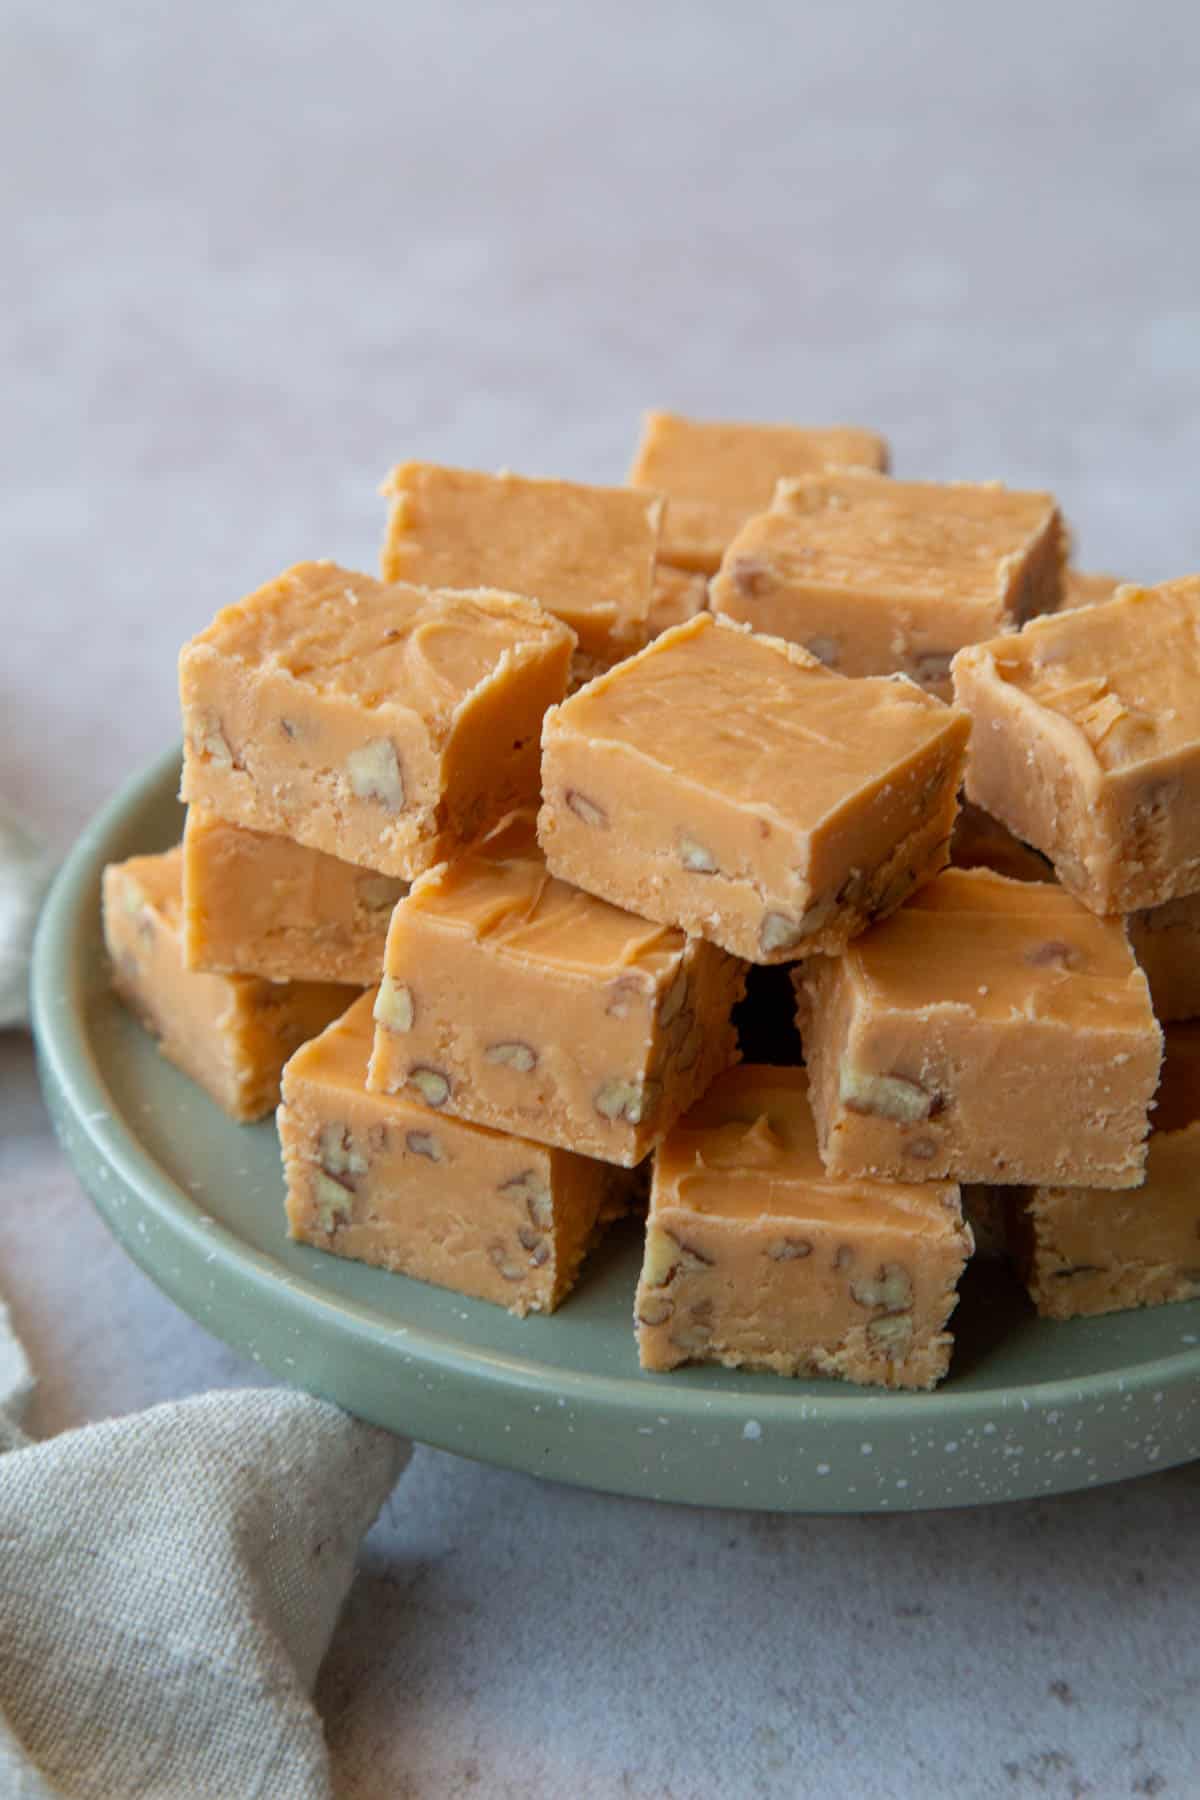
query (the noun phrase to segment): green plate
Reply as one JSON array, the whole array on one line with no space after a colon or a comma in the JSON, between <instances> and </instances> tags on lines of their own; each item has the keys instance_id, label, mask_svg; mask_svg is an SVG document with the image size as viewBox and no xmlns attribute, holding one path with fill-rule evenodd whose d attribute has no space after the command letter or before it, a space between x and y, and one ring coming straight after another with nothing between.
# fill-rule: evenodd
<instances>
[{"instance_id":1,"label":"green plate","mask_svg":"<svg viewBox=\"0 0 1200 1800\"><path fill-rule=\"evenodd\" d=\"M494 1307L296 1245L285 1236L282 1181L273 1126L237 1127L159 1056L152 1042L112 998L99 926L99 878L104 863L170 845L181 833L177 752L169 753L129 784L87 830L61 871L43 913L34 959L33 1006L44 1092L63 1146L109 1226L153 1281L208 1329L285 1380L335 1400L362 1417L441 1447L561 1480L654 1499L788 1511L881 1511L983 1503L1082 1488L1200 1457L1200 1302L1062 1324L1038 1320L1002 1269L971 1269L955 1319L957 1345L951 1377L935 1394L892 1393L704 1368L653 1376L638 1369L630 1323L640 1244L634 1226L615 1233L586 1266L579 1287L558 1315L519 1321Z\"/></svg>"}]
</instances>

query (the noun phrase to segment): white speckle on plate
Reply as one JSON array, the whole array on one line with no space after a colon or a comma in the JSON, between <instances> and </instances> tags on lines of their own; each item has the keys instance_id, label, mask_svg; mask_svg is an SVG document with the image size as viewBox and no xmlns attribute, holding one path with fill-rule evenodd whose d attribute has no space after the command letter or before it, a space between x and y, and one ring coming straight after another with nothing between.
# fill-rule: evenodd
<instances>
[{"instance_id":1,"label":"white speckle on plate","mask_svg":"<svg viewBox=\"0 0 1200 1800\"><path fill-rule=\"evenodd\" d=\"M816 1473L820 1476L827 1476L830 1472L830 1465L823 1462L816 1465Z\"/></svg>"},{"instance_id":2,"label":"white speckle on plate","mask_svg":"<svg viewBox=\"0 0 1200 1800\"><path fill-rule=\"evenodd\" d=\"M873 1454L873 1445L869 1442L864 1441L860 1446L860 1453L865 1456Z\"/></svg>"},{"instance_id":3,"label":"white speckle on plate","mask_svg":"<svg viewBox=\"0 0 1200 1800\"><path fill-rule=\"evenodd\" d=\"M754 1441L760 1440L762 1436L762 1426L757 1420L751 1419L744 1423L742 1435L745 1440Z\"/></svg>"}]
</instances>

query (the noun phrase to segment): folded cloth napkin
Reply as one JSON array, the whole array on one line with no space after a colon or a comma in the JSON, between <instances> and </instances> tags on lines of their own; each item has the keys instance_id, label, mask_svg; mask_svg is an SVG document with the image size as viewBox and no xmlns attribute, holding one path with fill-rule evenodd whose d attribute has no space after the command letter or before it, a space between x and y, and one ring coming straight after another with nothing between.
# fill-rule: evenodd
<instances>
[{"instance_id":1,"label":"folded cloth napkin","mask_svg":"<svg viewBox=\"0 0 1200 1800\"><path fill-rule=\"evenodd\" d=\"M0 806L0 1030L23 1023L28 1015L28 962L38 910L51 874L51 863L42 846L20 822Z\"/></svg>"},{"instance_id":2,"label":"folded cloth napkin","mask_svg":"<svg viewBox=\"0 0 1200 1800\"><path fill-rule=\"evenodd\" d=\"M408 1459L409 1445L309 1396L276 1389L207 1394L32 1443L21 1428L31 1382L29 1367L0 1304L0 1800L323 1800L332 1793L321 1724L308 1696L351 1579L357 1546ZM23 1016L28 946L45 867L34 846L0 822L0 1009L0 1026Z\"/></svg>"},{"instance_id":3,"label":"folded cloth napkin","mask_svg":"<svg viewBox=\"0 0 1200 1800\"><path fill-rule=\"evenodd\" d=\"M402 1442L308 1396L285 1391L253 1390L200 1396L13 1449L0 1456L0 1796L83 1800L259 1800L327 1800L332 1791L321 1723L308 1697L353 1573L356 1549L408 1457Z\"/></svg>"}]
</instances>

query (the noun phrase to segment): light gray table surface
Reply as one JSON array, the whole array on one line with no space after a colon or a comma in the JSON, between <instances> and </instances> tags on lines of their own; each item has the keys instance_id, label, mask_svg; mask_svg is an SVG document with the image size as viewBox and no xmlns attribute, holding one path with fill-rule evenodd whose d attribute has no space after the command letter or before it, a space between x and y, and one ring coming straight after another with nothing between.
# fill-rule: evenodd
<instances>
[{"instance_id":1,"label":"light gray table surface","mask_svg":"<svg viewBox=\"0 0 1200 1800\"><path fill-rule=\"evenodd\" d=\"M620 480L644 404L729 416L871 423L892 436L898 472L1053 486L1077 530L1083 563L1150 580L1200 569L1200 26L1194 5L637 5L299 4L7 4L0 6L0 543L0 791L62 847L121 778L175 735L174 653L214 610L296 559L323 554L372 568L383 518L375 487L391 462L410 456ZM661 1507L576 1492L420 1450L376 1528L319 1686L342 1796L850 1797L1200 1794L1200 1466L1070 1498L959 1514L798 1520ZM110 1240L56 1151L38 1097L28 1040L0 1035L0 1282L41 1379L32 1426L40 1434L184 1393L261 1378L162 1299Z\"/></svg>"}]
</instances>

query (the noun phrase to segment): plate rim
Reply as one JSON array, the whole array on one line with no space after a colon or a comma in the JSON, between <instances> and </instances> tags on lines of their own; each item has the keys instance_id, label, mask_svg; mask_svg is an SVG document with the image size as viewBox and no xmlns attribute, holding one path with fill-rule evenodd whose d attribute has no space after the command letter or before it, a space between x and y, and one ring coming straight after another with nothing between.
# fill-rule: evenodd
<instances>
[{"instance_id":1,"label":"plate rim","mask_svg":"<svg viewBox=\"0 0 1200 1800\"><path fill-rule=\"evenodd\" d=\"M577 1405L604 1412L621 1430L663 1411L708 1431L757 1425L760 1434L826 1430L923 1432L972 1417L1047 1410L1102 1404L1116 1395L1194 1385L1200 1400L1200 1346L1183 1346L1118 1374L1112 1371L1040 1380L983 1391L878 1392L830 1383L831 1392L799 1396L783 1381L777 1393L737 1394L735 1371L725 1371L730 1387L664 1386L665 1377L641 1387L639 1378L540 1364L535 1357L466 1345L424 1324L392 1324L357 1298L331 1294L312 1278L295 1275L205 1210L155 1159L117 1108L95 1053L81 992L85 979L81 933L97 901L101 868L114 854L113 839L129 829L177 775L181 751L174 745L126 780L89 822L57 872L39 919L31 970L31 1013L43 1088L60 1140L82 1183L114 1234L156 1285L199 1322L288 1381L297 1377L271 1354L248 1349L257 1334L231 1333L228 1321L214 1327L165 1273L112 1193L113 1182L185 1256L198 1254L234 1288L246 1284L292 1329L312 1329L314 1312L323 1332L369 1358L392 1355L454 1384L494 1392L568 1391ZM875 1506L840 1506L832 1493L756 1500L752 1493L731 1493L722 1503L794 1511L875 1511ZM615 1469L611 1482L581 1475L577 1484L655 1497L653 1482L640 1477L633 1485ZM391 1430L405 1428L348 1398L336 1379L317 1390ZM481 1459L535 1470L545 1462L493 1445ZM459 1453L473 1453L449 1431L421 1430L422 1440ZM1180 1446L1177 1453L1146 1464L1146 1472L1200 1456L1200 1446ZM947 1504L945 1500L911 1501L895 1496L890 1510ZM984 1504L1030 1491L1019 1486L1007 1494L948 1502ZM1046 1491L1071 1491L1083 1482L1069 1481ZM663 1497L687 1502L694 1496L672 1490ZM555 1479L576 1480L569 1471L555 1467ZM1137 1470L1124 1469L1100 1480L1121 1479ZM706 1492L693 1503L714 1504Z\"/></svg>"}]
</instances>

